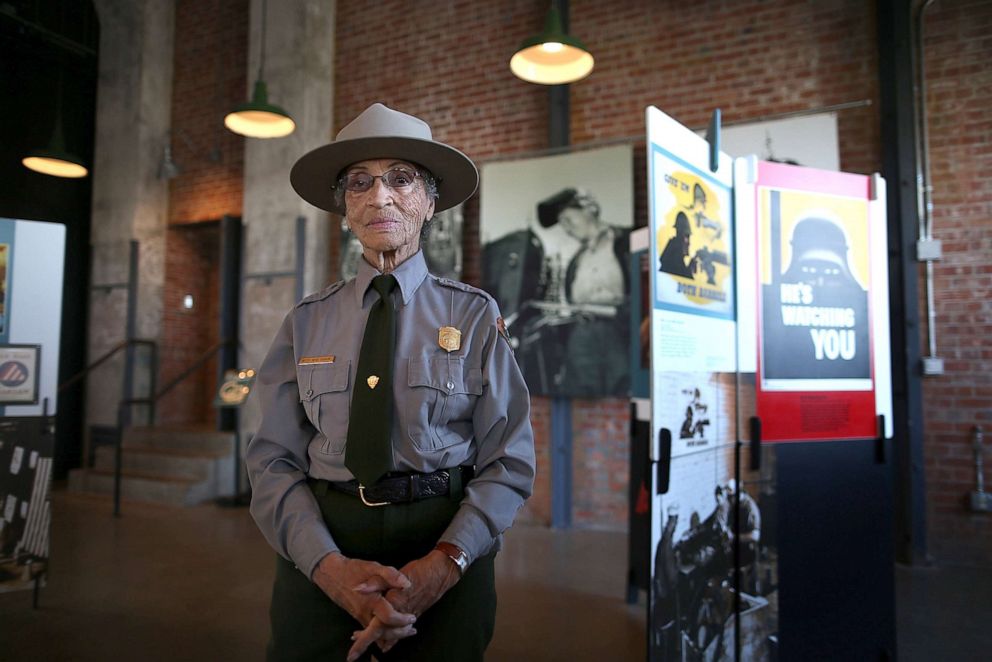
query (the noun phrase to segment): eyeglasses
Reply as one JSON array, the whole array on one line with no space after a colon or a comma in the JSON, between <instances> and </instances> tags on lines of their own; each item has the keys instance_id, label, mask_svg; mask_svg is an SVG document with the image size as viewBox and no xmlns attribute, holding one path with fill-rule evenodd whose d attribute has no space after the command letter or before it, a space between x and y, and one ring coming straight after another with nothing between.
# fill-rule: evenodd
<instances>
[{"instance_id":1,"label":"eyeglasses","mask_svg":"<svg viewBox=\"0 0 992 662\"><path fill-rule=\"evenodd\" d=\"M354 172L345 174L341 179L341 185L345 190L353 192L365 192L371 189L376 179L381 179L384 185L395 190L404 190L413 185L416 178L421 177L420 173L404 168L394 168L380 175L372 175L366 172Z\"/></svg>"}]
</instances>

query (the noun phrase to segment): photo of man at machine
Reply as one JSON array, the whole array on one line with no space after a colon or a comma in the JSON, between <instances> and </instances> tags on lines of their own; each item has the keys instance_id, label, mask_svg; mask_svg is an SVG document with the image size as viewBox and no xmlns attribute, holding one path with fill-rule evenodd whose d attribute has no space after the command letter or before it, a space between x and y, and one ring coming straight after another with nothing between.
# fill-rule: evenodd
<instances>
[{"instance_id":1,"label":"photo of man at machine","mask_svg":"<svg viewBox=\"0 0 992 662\"><path fill-rule=\"evenodd\" d=\"M629 391L628 327L629 319L629 228L613 225L601 216L600 203L588 188L566 187L536 203L536 217L542 229L556 228L579 244L570 256L542 239L530 228L509 234L484 246L483 286L498 300L510 333L517 343L517 358L532 394L581 397L624 396Z\"/></svg>"}]
</instances>

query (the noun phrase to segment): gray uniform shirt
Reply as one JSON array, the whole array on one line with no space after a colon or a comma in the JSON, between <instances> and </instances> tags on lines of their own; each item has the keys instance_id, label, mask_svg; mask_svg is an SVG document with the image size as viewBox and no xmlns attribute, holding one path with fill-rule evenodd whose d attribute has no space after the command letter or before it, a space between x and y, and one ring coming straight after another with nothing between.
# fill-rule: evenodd
<instances>
[{"instance_id":1,"label":"gray uniform shirt","mask_svg":"<svg viewBox=\"0 0 992 662\"><path fill-rule=\"evenodd\" d=\"M457 512L441 539L465 551L471 561L488 552L511 524L518 509L531 494L535 472L535 458L527 388L506 340L500 335L498 306L486 292L429 274L421 251L393 271L399 286L392 295L396 307L397 327L394 371L393 470L428 472L460 465L475 465L476 471ZM351 397L366 320L378 295L369 283L379 272L362 259L356 279L335 284L303 300L287 315L257 375L253 396L261 403L261 421L245 455L253 492L250 512L269 543L310 578L319 560L337 549L306 481L308 476L337 482L354 479L344 463ZM448 326L461 330L460 348L449 353L439 345L439 328Z\"/></svg>"}]
</instances>

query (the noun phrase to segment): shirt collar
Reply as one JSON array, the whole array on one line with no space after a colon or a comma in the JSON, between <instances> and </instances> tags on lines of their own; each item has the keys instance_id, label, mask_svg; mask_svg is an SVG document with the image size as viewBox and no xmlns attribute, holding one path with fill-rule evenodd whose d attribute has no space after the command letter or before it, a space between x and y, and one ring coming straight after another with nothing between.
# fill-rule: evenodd
<instances>
[{"instance_id":1,"label":"shirt collar","mask_svg":"<svg viewBox=\"0 0 992 662\"><path fill-rule=\"evenodd\" d=\"M408 304L416 291L427 276L428 269L421 249L416 254L407 259L392 272L398 283L404 305ZM364 307L364 299L373 278L382 274L362 257L359 261L358 271L356 277L356 302L359 307Z\"/></svg>"}]
</instances>

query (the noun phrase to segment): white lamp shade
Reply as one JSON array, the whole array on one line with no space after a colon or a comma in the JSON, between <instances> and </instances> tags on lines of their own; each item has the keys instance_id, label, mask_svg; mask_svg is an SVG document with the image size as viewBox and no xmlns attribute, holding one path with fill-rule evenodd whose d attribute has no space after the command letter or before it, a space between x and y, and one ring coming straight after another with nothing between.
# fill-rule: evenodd
<instances>
[{"instance_id":1,"label":"white lamp shade","mask_svg":"<svg viewBox=\"0 0 992 662\"><path fill-rule=\"evenodd\" d=\"M81 178L87 176L88 172L87 168L78 163L62 159L49 156L32 155L22 159L22 164L26 167L37 172L48 175L66 178Z\"/></svg>"}]
</instances>

